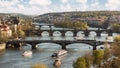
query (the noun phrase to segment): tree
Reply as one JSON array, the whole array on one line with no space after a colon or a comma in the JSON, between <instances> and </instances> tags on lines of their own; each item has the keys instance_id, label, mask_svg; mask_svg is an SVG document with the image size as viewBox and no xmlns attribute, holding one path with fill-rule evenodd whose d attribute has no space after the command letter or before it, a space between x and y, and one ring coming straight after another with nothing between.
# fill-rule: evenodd
<instances>
[{"instance_id":1,"label":"tree","mask_svg":"<svg viewBox=\"0 0 120 68\"><path fill-rule=\"evenodd\" d=\"M13 39L19 38L18 37L18 35L15 31L12 35Z\"/></svg>"},{"instance_id":2,"label":"tree","mask_svg":"<svg viewBox=\"0 0 120 68\"><path fill-rule=\"evenodd\" d=\"M114 32L115 31L120 31L120 25L118 24L112 24Z\"/></svg>"},{"instance_id":3,"label":"tree","mask_svg":"<svg viewBox=\"0 0 120 68\"><path fill-rule=\"evenodd\" d=\"M86 66L87 68L91 68L90 67L92 63L92 59L93 61L92 55L88 54L87 54L83 57L85 58Z\"/></svg>"},{"instance_id":4,"label":"tree","mask_svg":"<svg viewBox=\"0 0 120 68\"><path fill-rule=\"evenodd\" d=\"M120 35L119 35L114 38L114 39L116 42L120 42Z\"/></svg>"},{"instance_id":5,"label":"tree","mask_svg":"<svg viewBox=\"0 0 120 68\"><path fill-rule=\"evenodd\" d=\"M18 26L19 23L19 19L18 18L20 17L11 16L10 19L13 24L17 24Z\"/></svg>"},{"instance_id":6,"label":"tree","mask_svg":"<svg viewBox=\"0 0 120 68\"><path fill-rule=\"evenodd\" d=\"M94 50L93 53L94 60L93 63L99 67L101 63L101 62L103 59L104 55L104 51L102 50Z\"/></svg>"},{"instance_id":7,"label":"tree","mask_svg":"<svg viewBox=\"0 0 120 68\"><path fill-rule=\"evenodd\" d=\"M73 63L73 67L76 68L90 68L90 67L92 63L92 56L89 54L86 55L82 57L80 57L76 60L77 61Z\"/></svg>"},{"instance_id":8,"label":"tree","mask_svg":"<svg viewBox=\"0 0 120 68\"><path fill-rule=\"evenodd\" d=\"M119 35L115 37L115 41L117 41L110 46L112 46L111 49L105 49L104 54L105 52L104 57L104 61L105 63L100 67L103 68L120 68L120 44L118 43L120 40L120 35Z\"/></svg>"},{"instance_id":9,"label":"tree","mask_svg":"<svg viewBox=\"0 0 120 68\"><path fill-rule=\"evenodd\" d=\"M21 30L18 30L18 36L20 37L24 37L25 36L25 32Z\"/></svg>"},{"instance_id":10,"label":"tree","mask_svg":"<svg viewBox=\"0 0 120 68\"><path fill-rule=\"evenodd\" d=\"M111 54L110 49L106 48L105 47L103 59L105 61L109 60L107 59L111 57Z\"/></svg>"},{"instance_id":11,"label":"tree","mask_svg":"<svg viewBox=\"0 0 120 68\"><path fill-rule=\"evenodd\" d=\"M54 25L57 26L66 28L70 28L81 29L87 29L88 27L87 23L83 21L79 20L76 20L66 19L62 21L57 20L59 21L55 20L54 23Z\"/></svg>"},{"instance_id":12,"label":"tree","mask_svg":"<svg viewBox=\"0 0 120 68\"><path fill-rule=\"evenodd\" d=\"M8 40L10 39L6 37L0 37L0 43L3 43L7 41Z\"/></svg>"},{"instance_id":13,"label":"tree","mask_svg":"<svg viewBox=\"0 0 120 68\"><path fill-rule=\"evenodd\" d=\"M85 58L83 57L79 57L76 62L73 63L73 67L76 68L87 68L86 65Z\"/></svg>"}]
</instances>

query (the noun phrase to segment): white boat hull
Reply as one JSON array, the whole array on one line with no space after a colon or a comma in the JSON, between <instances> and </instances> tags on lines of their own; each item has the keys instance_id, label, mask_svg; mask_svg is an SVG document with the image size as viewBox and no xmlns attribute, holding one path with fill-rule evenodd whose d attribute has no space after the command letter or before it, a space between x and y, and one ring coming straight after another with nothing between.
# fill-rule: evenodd
<instances>
[{"instance_id":1,"label":"white boat hull","mask_svg":"<svg viewBox=\"0 0 120 68\"><path fill-rule=\"evenodd\" d=\"M67 53L69 51L64 50L60 50L58 51L54 53L53 53L51 57L59 57Z\"/></svg>"},{"instance_id":2,"label":"white boat hull","mask_svg":"<svg viewBox=\"0 0 120 68\"><path fill-rule=\"evenodd\" d=\"M25 57L31 57L32 55L32 51L25 51L22 55Z\"/></svg>"}]
</instances>

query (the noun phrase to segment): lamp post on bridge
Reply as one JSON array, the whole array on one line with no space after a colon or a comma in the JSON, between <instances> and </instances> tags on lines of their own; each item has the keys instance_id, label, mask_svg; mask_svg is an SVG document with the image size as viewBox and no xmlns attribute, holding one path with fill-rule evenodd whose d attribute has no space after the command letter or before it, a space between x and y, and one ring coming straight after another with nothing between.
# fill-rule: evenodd
<instances>
[{"instance_id":1,"label":"lamp post on bridge","mask_svg":"<svg viewBox=\"0 0 120 68\"><path fill-rule=\"evenodd\" d=\"M77 30L74 26L73 31L74 29L73 34L73 36L77 36L76 30Z\"/></svg>"},{"instance_id":2,"label":"lamp post on bridge","mask_svg":"<svg viewBox=\"0 0 120 68\"><path fill-rule=\"evenodd\" d=\"M52 28L53 27L49 26L50 30L49 35L52 36L53 36L53 33Z\"/></svg>"}]
</instances>

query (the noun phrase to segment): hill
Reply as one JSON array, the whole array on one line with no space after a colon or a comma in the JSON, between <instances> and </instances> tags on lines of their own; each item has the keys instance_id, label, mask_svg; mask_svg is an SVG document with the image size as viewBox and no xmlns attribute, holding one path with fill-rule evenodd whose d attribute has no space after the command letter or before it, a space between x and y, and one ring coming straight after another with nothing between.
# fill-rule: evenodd
<instances>
[{"instance_id":1,"label":"hill","mask_svg":"<svg viewBox=\"0 0 120 68\"><path fill-rule=\"evenodd\" d=\"M12 16L19 17L23 19L26 19L32 17L30 16L19 13L0 13L0 18L4 18Z\"/></svg>"},{"instance_id":2,"label":"hill","mask_svg":"<svg viewBox=\"0 0 120 68\"><path fill-rule=\"evenodd\" d=\"M62 20L66 18L73 19L84 19L89 18L102 19L104 20L109 17L114 16L119 16L120 15L120 11L88 11L82 12L78 11L76 12L63 12L59 13L61 12L55 13L49 13L41 15L39 15L35 17L34 16L34 21L37 22L47 22L45 23L51 22L58 19L58 20Z\"/></svg>"}]
</instances>

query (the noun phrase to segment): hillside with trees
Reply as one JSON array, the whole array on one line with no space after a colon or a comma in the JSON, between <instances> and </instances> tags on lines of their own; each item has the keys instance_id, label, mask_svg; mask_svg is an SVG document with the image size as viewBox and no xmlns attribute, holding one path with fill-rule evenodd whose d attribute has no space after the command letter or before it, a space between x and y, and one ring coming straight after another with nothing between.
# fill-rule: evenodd
<instances>
[{"instance_id":1,"label":"hillside with trees","mask_svg":"<svg viewBox=\"0 0 120 68\"><path fill-rule=\"evenodd\" d=\"M71 24L71 21L74 21L72 22L77 21L75 22L80 21L80 22L83 21L89 25L87 26L94 27L98 27L107 29L109 25L113 25L114 28L114 22L116 24L120 24L120 11L87 11L83 12L77 11L75 12L68 12L54 13L49 13L37 16L33 18L34 20L33 19L34 22L45 23L54 23L56 26L56 24L60 24L64 25L63 26L59 25L59 26L64 27L65 23L66 25L66 21L67 22ZM63 23L64 20L64 24L62 24L62 23ZM62 22L61 24L60 22L61 22ZM68 27L67 25L66 27ZM116 31L116 28L115 29Z\"/></svg>"},{"instance_id":2,"label":"hillside with trees","mask_svg":"<svg viewBox=\"0 0 120 68\"><path fill-rule=\"evenodd\" d=\"M18 13L0 13L0 20L2 17L6 20L10 21L12 18L12 16L20 17L18 18L21 19L21 23L23 24L27 24L25 22L25 20L29 21L29 20L33 22L42 23L54 24L54 26L61 27L71 28L82 29L87 29L89 25L89 27L94 27L107 29L110 27L108 26L112 26L110 28L117 32L120 32L120 11L83 11L85 12L79 11L74 11L72 12L62 12L54 13L56 12L52 13L47 13L42 15L34 16L30 16ZM80 25L82 22L82 26ZM5 19L7 18L9 18L9 19Z\"/></svg>"}]
</instances>

